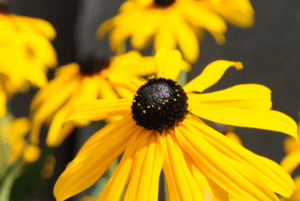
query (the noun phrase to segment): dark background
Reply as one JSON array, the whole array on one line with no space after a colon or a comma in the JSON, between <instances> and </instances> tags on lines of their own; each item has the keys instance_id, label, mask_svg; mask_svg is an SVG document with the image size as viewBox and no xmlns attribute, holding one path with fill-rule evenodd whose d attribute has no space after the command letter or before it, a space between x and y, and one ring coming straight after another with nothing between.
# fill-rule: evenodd
<instances>
[{"instance_id":1,"label":"dark background","mask_svg":"<svg viewBox=\"0 0 300 201\"><path fill-rule=\"evenodd\" d=\"M256 83L265 85L272 90L273 109L286 113L298 122L298 112L300 108L300 11L300 0L263 0L251 0L255 13L255 25L249 29L243 29L228 25L228 30L226 34L226 43L222 46L217 45L213 38L207 33L200 46L201 53L198 62L193 65L193 70L188 75L188 81L197 76L207 64L215 60L222 59L240 61L245 65L243 70L237 71L233 68L228 70L218 84L212 87L209 91L223 89L241 83ZM12 6L17 14L41 18L50 21L57 31L57 38L52 42L58 54L59 65L63 65L74 61L93 51L101 52L105 57L114 55L109 49L107 38L103 41L97 42L94 37L98 25L105 20L114 16L123 2L119 0L75 0L71 1L51 0L12 0ZM90 135L83 131L78 131L59 148L55 150L46 150L46 152L55 153L58 165L55 170L55 174L52 179L40 182L38 186L40 192L32 198L28 195L24 197L22 193L28 188L35 192L33 183L30 187L24 181L29 182L31 177L37 172L32 168L28 167L26 172L31 172L25 180L17 181L14 187L12 196L14 200L30 200L53 201L52 190L55 181L66 165L75 155L83 141ZM245 147L256 153L267 157L279 163L284 156L282 149L282 142L286 135L279 133L254 129L235 128L235 131L241 138ZM29 101L36 90L31 90L28 95L18 94L10 102L11 110L16 117L28 116ZM49 78L53 78L53 72L49 72ZM142 52L145 54L150 52L150 49Z\"/></svg>"}]
</instances>

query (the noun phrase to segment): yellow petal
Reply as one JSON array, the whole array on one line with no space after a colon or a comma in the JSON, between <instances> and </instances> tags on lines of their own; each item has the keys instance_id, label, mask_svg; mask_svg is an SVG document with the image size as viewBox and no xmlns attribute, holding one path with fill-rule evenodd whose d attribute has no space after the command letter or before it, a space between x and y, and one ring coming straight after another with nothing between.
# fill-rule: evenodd
<instances>
[{"instance_id":1,"label":"yellow petal","mask_svg":"<svg viewBox=\"0 0 300 201\"><path fill-rule=\"evenodd\" d=\"M73 104L72 107L76 107L86 102L89 102L98 99L99 95L99 90L101 86L101 79L99 79L99 76L94 76L90 77L83 77L79 87L72 97Z\"/></svg>"},{"instance_id":2,"label":"yellow petal","mask_svg":"<svg viewBox=\"0 0 300 201\"><path fill-rule=\"evenodd\" d=\"M121 87L115 86L114 89L120 97L125 98L133 98L135 93L132 92L126 89Z\"/></svg>"},{"instance_id":3,"label":"yellow petal","mask_svg":"<svg viewBox=\"0 0 300 201\"><path fill-rule=\"evenodd\" d=\"M110 83L105 80L101 78L100 77L101 81L101 87L99 87L100 92L99 95L100 93L100 98L105 99L117 99L119 98L115 91L113 89ZM133 97L132 95L131 97Z\"/></svg>"},{"instance_id":4,"label":"yellow petal","mask_svg":"<svg viewBox=\"0 0 300 201\"><path fill-rule=\"evenodd\" d=\"M197 38L194 32L187 22L182 19L182 17L179 13L175 12L172 13L174 34L176 38L181 49L185 59L190 62L193 63L198 59L199 55L198 39Z\"/></svg>"},{"instance_id":5,"label":"yellow petal","mask_svg":"<svg viewBox=\"0 0 300 201\"><path fill-rule=\"evenodd\" d=\"M99 201L106 200L115 201L119 201L121 198L123 192L130 178L132 172L132 168L134 155L139 144L143 137L143 133L139 133L137 134L132 136L131 138L128 142L125 149L124 154L122 157L121 161L111 177L110 177L108 182L103 190L97 200Z\"/></svg>"},{"instance_id":6,"label":"yellow petal","mask_svg":"<svg viewBox=\"0 0 300 201\"><path fill-rule=\"evenodd\" d=\"M131 43L134 49L141 49L145 47L149 41L150 37L154 35L157 31L160 25L161 20L161 16L156 12L150 12L152 11L145 13L142 19L138 25L137 22L135 22L139 29L136 29L135 32L133 32L131 39Z\"/></svg>"},{"instance_id":7,"label":"yellow petal","mask_svg":"<svg viewBox=\"0 0 300 201\"><path fill-rule=\"evenodd\" d=\"M250 167L258 174L260 179L267 183L267 186L273 191L286 197L288 197L292 194L292 190L294 186L293 182L289 175L277 164L269 159L256 155L236 143L232 143L230 139L206 125L202 122L197 120L197 118L192 119L188 119L185 121L194 126L202 135L208 142L221 152L225 154L231 158L244 164L248 164L248 167Z\"/></svg>"},{"instance_id":8,"label":"yellow petal","mask_svg":"<svg viewBox=\"0 0 300 201\"><path fill-rule=\"evenodd\" d=\"M37 108L43 101L48 99L48 98L54 94L63 87L67 87L65 86L74 78L72 78L69 76L66 76L62 77L57 77L49 82L46 88L41 89L36 93L31 102L30 109L30 113L37 109Z\"/></svg>"},{"instance_id":9,"label":"yellow petal","mask_svg":"<svg viewBox=\"0 0 300 201\"><path fill-rule=\"evenodd\" d=\"M128 90L134 92L132 93L136 93L137 89L144 84L146 83L143 80L131 75L126 74L122 73L124 74L118 73L120 74L114 73L108 73L107 75L109 82L110 82L115 85L118 86L125 88Z\"/></svg>"},{"instance_id":10,"label":"yellow petal","mask_svg":"<svg viewBox=\"0 0 300 201\"><path fill-rule=\"evenodd\" d=\"M25 16L18 16L18 18L25 21L31 25L32 25L35 30L41 33L46 37L51 40L53 40L56 36L56 32L53 26L47 21L42 19L29 17Z\"/></svg>"},{"instance_id":11,"label":"yellow petal","mask_svg":"<svg viewBox=\"0 0 300 201\"><path fill-rule=\"evenodd\" d=\"M210 87L219 81L219 80L223 75L228 68L232 66L236 68L237 69L242 69L242 64L239 62L234 62L222 60L218 60L211 63L207 66L205 68L202 73L186 85L184 87L185 92L194 91L202 92L206 89Z\"/></svg>"},{"instance_id":12,"label":"yellow petal","mask_svg":"<svg viewBox=\"0 0 300 201\"><path fill-rule=\"evenodd\" d=\"M54 195L58 201L62 201L86 189L96 182L102 175L112 162L124 151L129 140L136 132L137 128L134 122L127 124L121 123L122 119L117 126L117 124L109 125L105 127L93 135L82 147L73 161L69 163L65 171L61 174L56 183L54 187ZM121 125L122 129L119 129Z\"/></svg>"},{"instance_id":13,"label":"yellow petal","mask_svg":"<svg viewBox=\"0 0 300 201\"><path fill-rule=\"evenodd\" d=\"M94 120L99 120L114 116L123 116L131 112L131 109L132 99L103 99L101 100L97 100L93 101L83 104L80 106L71 111L66 121L83 120L87 120L91 121Z\"/></svg>"},{"instance_id":14,"label":"yellow petal","mask_svg":"<svg viewBox=\"0 0 300 201\"><path fill-rule=\"evenodd\" d=\"M280 132L290 135L297 139L298 139L297 130L297 126L294 120L288 116L280 112L272 110L257 110L247 109L241 108L227 107L217 104L205 104L199 103L189 102L190 111L197 116L215 122L228 125L243 127L255 128L268 130Z\"/></svg>"},{"instance_id":15,"label":"yellow petal","mask_svg":"<svg viewBox=\"0 0 300 201\"><path fill-rule=\"evenodd\" d=\"M113 71L118 73L123 72L127 74L134 75L140 75L138 76L150 74L156 72L154 57L142 57L142 56L139 52L135 51L128 52L128 53L114 57L111 60L110 68L109 69Z\"/></svg>"},{"instance_id":16,"label":"yellow petal","mask_svg":"<svg viewBox=\"0 0 300 201\"><path fill-rule=\"evenodd\" d=\"M68 132L62 132L63 128L63 124L66 119L67 116L71 109L70 104L68 104L59 110L54 116L51 122L47 136L46 141L47 146L53 147L55 146L59 146L67 136L73 130L74 126L72 123L68 123L72 125L64 125L64 127L68 127L69 128Z\"/></svg>"},{"instance_id":17,"label":"yellow petal","mask_svg":"<svg viewBox=\"0 0 300 201\"><path fill-rule=\"evenodd\" d=\"M143 136L137 148L135 155L133 159L134 160L133 165L132 174L126 193L124 200L132 201L136 200L137 201L141 200L150 201L157 201L158 197L159 179L164 159L162 144L160 137L160 134L154 131L149 131L141 134Z\"/></svg>"},{"instance_id":18,"label":"yellow petal","mask_svg":"<svg viewBox=\"0 0 300 201\"><path fill-rule=\"evenodd\" d=\"M173 30L171 25L168 20L170 19L166 18L165 21L166 22L163 22L157 31L157 32L154 39L154 46L156 51L157 51L161 48L170 49L175 49L176 47L176 41L175 36L172 30Z\"/></svg>"},{"instance_id":19,"label":"yellow petal","mask_svg":"<svg viewBox=\"0 0 300 201\"><path fill-rule=\"evenodd\" d=\"M215 11L229 22L234 25L237 26L244 28L248 28L254 25L254 11L249 0L242 0L238 1L232 0L229 1L222 1L222 3L218 3L212 4L214 11Z\"/></svg>"},{"instance_id":20,"label":"yellow petal","mask_svg":"<svg viewBox=\"0 0 300 201\"><path fill-rule=\"evenodd\" d=\"M199 188L190 171L185 160L182 152L183 152L179 146L172 137L173 133L163 133L162 140L163 138L163 143L165 155L165 160L163 168L165 176L166 176L169 190L173 191L172 195L176 196L176 200L188 201L197 200L203 200L202 192Z\"/></svg>"},{"instance_id":21,"label":"yellow petal","mask_svg":"<svg viewBox=\"0 0 300 201\"><path fill-rule=\"evenodd\" d=\"M57 55L55 50L53 46L50 41L46 38L36 33L32 32L26 32L21 34L22 38L21 40L23 40L27 43L23 44L26 46L23 48L29 48L32 52L32 57L37 60L49 67L53 67L57 65Z\"/></svg>"},{"instance_id":22,"label":"yellow petal","mask_svg":"<svg viewBox=\"0 0 300 201\"><path fill-rule=\"evenodd\" d=\"M299 166L300 162L300 148L297 149L290 153L286 156L285 156L281 162L281 166L290 174Z\"/></svg>"},{"instance_id":23,"label":"yellow petal","mask_svg":"<svg viewBox=\"0 0 300 201\"><path fill-rule=\"evenodd\" d=\"M155 57L157 72L157 77L159 78L163 78L170 79L176 81L178 76L180 72L181 64L182 60L180 52L177 50L173 50L161 49L156 53Z\"/></svg>"},{"instance_id":24,"label":"yellow petal","mask_svg":"<svg viewBox=\"0 0 300 201\"><path fill-rule=\"evenodd\" d=\"M179 130L175 130L176 137L180 143L182 147L190 157L194 160L195 164L200 171L205 175L211 179L222 188L231 194L244 200L274 200L278 201L277 197L266 185L263 180L257 180L257 175L245 164L239 162L228 157L228 156L217 150L208 143L197 130L190 127L187 130L179 126Z\"/></svg>"},{"instance_id":25,"label":"yellow petal","mask_svg":"<svg viewBox=\"0 0 300 201\"><path fill-rule=\"evenodd\" d=\"M198 27L202 27L207 30L213 35L215 39L218 44L224 44L225 40L224 34L227 30L227 26L225 20L221 17L212 12L208 9L201 7L203 6L198 6L193 2L194 3L189 3L183 2L185 3L182 3L177 7L183 15L184 15L186 19L194 25Z\"/></svg>"},{"instance_id":26,"label":"yellow petal","mask_svg":"<svg viewBox=\"0 0 300 201\"><path fill-rule=\"evenodd\" d=\"M254 84L241 84L222 90L216 92L200 94L187 94L190 102L195 102L213 104L217 104L223 106L233 107L237 108L258 109L262 109L267 110L271 109L272 104L271 99L271 90L266 87L262 85Z\"/></svg>"},{"instance_id":27,"label":"yellow petal","mask_svg":"<svg viewBox=\"0 0 300 201\"><path fill-rule=\"evenodd\" d=\"M42 123L48 118L60 107L64 104L74 91L78 85L77 84L76 82L70 82L70 83L60 90L59 90L50 98L46 99L40 107L36 110L32 116L32 128L30 136L31 141L33 144L37 144L39 140L39 133Z\"/></svg>"}]
</instances>

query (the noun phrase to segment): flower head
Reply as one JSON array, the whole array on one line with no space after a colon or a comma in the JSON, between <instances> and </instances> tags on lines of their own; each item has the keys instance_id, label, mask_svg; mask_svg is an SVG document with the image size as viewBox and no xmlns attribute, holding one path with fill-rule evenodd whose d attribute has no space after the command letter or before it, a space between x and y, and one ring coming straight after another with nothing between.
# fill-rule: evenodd
<instances>
[{"instance_id":1,"label":"flower head","mask_svg":"<svg viewBox=\"0 0 300 201\"><path fill-rule=\"evenodd\" d=\"M114 57L110 60L103 57L90 56L85 60L69 64L61 67L57 69L54 79L44 88L39 91L34 98L31 105L32 122L31 141L36 144L39 142L39 132L42 125L47 120L51 122L46 142L50 146L59 146L62 142L73 129L76 126L86 125L89 121L77 121L66 125L62 127L63 122L70 111L75 107L83 103L101 98L110 99L116 99L120 96L125 97L131 96L130 91L114 85L112 81L124 83L130 85L135 85L131 78L135 76L139 76L153 73L155 70L153 57L142 57L137 51L133 51L126 54ZM186 67L187 63L181 63ZM121 76L125 74L127 76Z\"/></svg>"},{"instance_id":2,"label":"flower head","mask_svg":"<svg viewBox=\"0 0 300 201\"><path fill-rule=\"evenodd\" d=\"M201 93L206 89L216 83L231 65L238 69L242 68L242 63L219 60L208 65L201 74L182 88L178 86L177 79L180 69L181 54L177 51L167 51L161 50L156 55L157 78L151 79L147 82L136 80L134 85L125 87L135 96L129 98L91 101L77 108L70 114L68 120L97 120L117 115L124 116L121 120L111 123L93 135L83 146L73 161L69 164L56 183L54 189L54 194L58 201L64 200L84 190L96 182L115 159L124 152L120 163L97 200L119 200L126 186L125 200L158 200L159 175L163 169L168 185L170 200L203 200L203 189L205 188L216 198L220 200L228 200L229 195L235 197L239 200L278 200L275 192L289 198L294 188L294 183L287 173L276 163L263 157L254 154L204 123L200 118L223 124L264 129L282 132L296 137L296 124L291 118L279 112L271 110L270 90L263 86L255 84L242 84L220 91L209 93Z\"/></svg>"},{"instance_id":3,"label":"flower head","mask_svg":"<svg viewBox=\"0 0 300 201\"><path fill-rule=\"evenodd\" d=\"M0 115L4 115L6 108L6 100L19 91L26 91L29 87L29 83L34 86L41 87L45 86L47 82L47 76L46 78L47 69L55 67L57 63L56 53L50 41L54 39L56 35L55 30L49 22L41 19L15 15L6 5L0 5L0 21L1 25L0 42L0 52L1 56L0 61L1 65L0 66Z\"/></svg>"},{"instance_id":4,"label":"flower head","mask_svg":"<svg viewBox=\"0 0 300 201\"><path fill-rule=\"evenodd\" d=\"M157 51L160 47L172 49L178 44L184 55L185 59L191 62L195 62L199 54L198 39L202 38L205 30L211 33L218 44L223 44L225 41L224 33L226 32L227 28L225 20L237 26L245 28L252 26L254 22L254 12L249 0L168 0L127 0L121 7L118 15L104 22L99 28L97 34L102 38L106 32L110 32L110 43L112 51L122 51L126 38L131 37L131 45L137 49L143 49L154 35L154 46Z\"/></svg>"}]
</instances>

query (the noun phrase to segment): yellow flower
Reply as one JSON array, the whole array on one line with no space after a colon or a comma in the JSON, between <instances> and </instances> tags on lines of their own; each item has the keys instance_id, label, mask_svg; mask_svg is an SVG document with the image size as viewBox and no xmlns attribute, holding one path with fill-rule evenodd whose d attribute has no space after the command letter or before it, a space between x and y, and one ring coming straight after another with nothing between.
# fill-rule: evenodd
<instances>
[{"instance_id":1,"label":"yellow flower","mask_svg":"<svg viewBox=\"0 0 300 201\"><path fill-rule=\"evenodd\" d=\"M25 118L19 118L12 121L8 118L4 116L4 117L1 118L1 130L0 134L1 134L0 138L2 139L6 139L10 147L9 152L10 153L6 153L9 157L10 164L15 162L21 157L23 157L24 161L24 162L29 163L35 162L40 156L40 149L37 147L28 143L25 139L25 137L28 133L30 130L30 123L29 119Z\"/></svg>"},{"instance_id":2,"label":"yellow flower","mask_svg":"<svg viewBox=\"0 0 300 201\"><path fill-rule=\"evenodd\" d=\"M286 138L283 144L284 145L284 149L287 154L283 159L281 162L281 166L290 174L293 172L300 163L300 141L289 137L287 138ZM297 133L298 131L298 138L300 135L300 131L299 126L300 124L298 124L298 128Z\"/></svg>"},{"instance_id":3,"label":"yellow flower","mask_svg":"<svg viewBox=\"0 0 300 201\"><path fill-rule=\"evenodd\" d=\"M271 110L271 91L266 87L256 84L242 84L220 91L209 93L201 93L217 82L231 65L241 70L242 63L220 60L209 64L200 75L183 87L176 82L180 69L181 54L176 50L169 52L161 50L156 55L157 78L145 82L136 80L135 85L127 85L126 88L135 94L134 98L96 100L82 105L74 110L69 116L68 121L81 120L97 120L117 115L124 116L121 120L111 123L93 135L83 146L75 158L67 167L56 182L54 189L54 195L58 201L64 200L86 189L98 180L113 161L124 152L120 163L97 200L119 200L126 186L125 200L158 200L158 192L159 178L162 168L167 180L170 200L179 200L183 201L202 200L204 187L219 200L228 200L228 193L240 200L278 200L275 192L289 198L294 188L293 179L276 163L266 158L254 154L205 124L200 118L219 123L229 125L278 131L296 137L296 124L290 117L277 111Z\"/></svg>"},{"instance_id":4,"label":"yellow flower","mask_svg":"<svg viewBox=\"0 0 300 201\"><path fill-rule=\"evenodd\" d=\"M0 23L1 27L0 40L0 52L1 56L0 61L0 115L4 115L5 113L6 100L19 91L26 91L29 87L28 83L38 87L46 86L47 80L47 76L46 78L47 69L55 67L57 63L56 53L52 45L49 40L54 39L56 34L52 25L48 22L40 19L22 16L18 16L12 13L6 5L0 5Z\"/></svg>"},{"instance_id":5,"label":"yellow flower","mask_svg":"<svg viewBox=\"0 0 300 201\"><path fill-rule=\"evenodd\" d=\"M110 43L112 51L122 52L127 38L131 36L131 43L133 48L140 49L144 48L148 43L150 39L154 36L154 46L157 51L161 47L169 49L173 49L178 44L186 60L190 62L195 62L199 54L198 39L202 39L205 29L212 35L218 44L223 44L225 41L224 33L226 32L227 28L225 20L234 25L245 28L252 26L254 22L254 12L249 0L127 0L121 7L118 15L104 22L98 29L97 33L101 38L108 32L110 32Z\"/></svg>"},{"instance_id":6,"label":"yellow flower","mask_svg":"<svg viewBox=\"0 0 300 201\"><path fill-rule=\"evenodd\" d=\"M120 87L114 87L108 79L122 82L122 79L131 80L131 77L149 74L155 72L154 61L154 57L143 57L136 51L129 52L129 53L112 58L111 63L107 58L93 59L91 58L79 63L73 63L60 67L56 72L55 79L50 82L48 86L40 90L33 99L31 105L32 122L31 141L36 145L39 141L39 132L42 124L48 120L51 124L49 130L46 141L47 145L52 146L59 146L62 142L73 129L76 126L86 125L88 121L78 121L73 124L67 124L62 129L62 125L68 113L75 107L85 102L95 100L99 98L106 98L115 99L119 98L116 92L123 97L130 95L129 91L127 91ZM122 78L123 73L127 75L126 78Z\"/></svg>"},{"instance_id":7,"label":"yellow flower","mask_svg":"<svg viewBox=\"0 0 300 201\"><path fill-rule=\"evenodd\" d=\"M299 166L300 162L300 144L299 140L296 140L292 138L288 137L289 138L286 138L283 144L284 145L284 149L287 154L283 159L280 164L289 174L293 174L291 173ZM300 199L300 176L297 176L294 180L296 188L293 194L290 198L285 200L294 201L299 201ZM300 135L299 122L298 124L298 136Z\"/></svg>"}]
</instances>

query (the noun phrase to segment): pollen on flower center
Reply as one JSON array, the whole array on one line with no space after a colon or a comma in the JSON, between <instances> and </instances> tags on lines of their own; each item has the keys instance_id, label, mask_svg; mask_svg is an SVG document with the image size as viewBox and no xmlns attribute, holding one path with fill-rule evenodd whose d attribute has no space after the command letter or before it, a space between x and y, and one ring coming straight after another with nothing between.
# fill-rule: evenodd
<instances>
[{"instance_id":1,"label":"pollen on flower center","mask_svg":"<svg viewBox=\"0 0 300 201\"><path fill-rule=\"evenodd\" d=\"M164 8L172 5L175 1L176 0L154 0L154 5L158 7Z\"/></svg>"},{"instance_id":2,"label":"pollen on flower center","mask_svg":"<svg viewBox=\"0 0 300 201\"><path fill-rule=\"evenodd\" d=\"M169 79L160 78L158 79L151 79L145 84L139 88L137 92L133 101L132 108L133 119L136 121L137 125L141 126L148 130L155 130L161 132L165 129L169 129L173 127L177 122L181 122L185 116L188 112L187 95L179 84Z\"/></svg>"},{"instance_id":3,"label":"pollen on flower center","mask_svg":"<svg viewBox=\"0 0 300 201\"><path fill-rule=\"evenodd\" d=\"M106 68L110 65L109 59L105 57L96 58L92 57L91 57L77 63L80 65L80 73L85 76L90 76L94 75L98 73L102 70Z\"/></svg>"}]
</instances>

